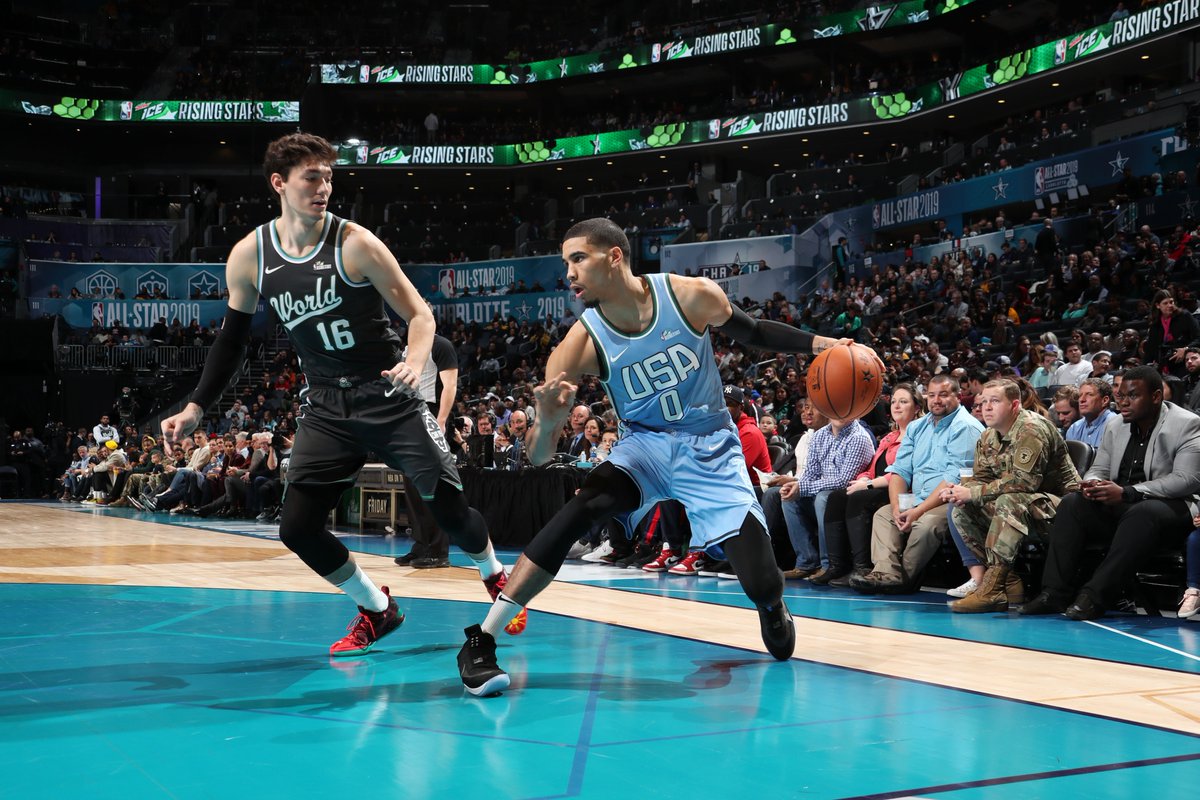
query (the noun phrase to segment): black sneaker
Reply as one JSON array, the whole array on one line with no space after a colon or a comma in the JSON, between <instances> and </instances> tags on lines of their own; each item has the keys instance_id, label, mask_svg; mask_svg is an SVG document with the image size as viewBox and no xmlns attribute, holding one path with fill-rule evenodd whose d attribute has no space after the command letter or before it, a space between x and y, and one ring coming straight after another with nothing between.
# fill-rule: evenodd
<instances>
[{"instance_id":1,"label":"black sneaker","mask_svg":"<svg viewBox=\"0 0 1200 800\"><path fill-rule=\"evenodd\" d=\"M770 654L778 660L784 661L790 659L794 652L795 646L795 632L794 623L785 603L781 599L778 605L770 609L759 607L760 624L763 641Z\"/></svg>"},{"instance_id":2,"label":"black sneaker","mask_svg":"<svg viewBox=\"0 0 1200 800\"><path fill-rule=\"evenodd\" d=\"M721 573L733 573L732 567L729 560L715 561L705 555L704 560L697 564L697 574L702 577L719 577Z\"/></svg>"},{"instance_id":3,"label":"black sneaker","mask_svg":"<svg viewBox=\"0 0 1200 800\"><path fill-rule=\"evenodd\" d=\"M395 563L400 566L408 566L419 557L417 553L411 551L404 555L394 558Z\"/></svg>"},{"instance_id":4,"label":"black sneaker","mask_svg":"<svg viewBox=\"0 0 1200 800\"><path fill-rule=\"evenodd\" d=\"M510 677L497 665L495 640L492 635L484 632L478 624L465 628L467 640L457 657L461 680L467 691L474 696L488 696L498 694L510 686Z\"/></svg>"},{"instance_id":5,"label":"black sneaker","mask_svg":"<svg viewBox=\"0 0 1200 800\"><path fill-rule=\"evenodd\" d=\"M624 569L640 569L642 565L652 560L657 554L652 547L640 544L615 562L614 566Z\"/></svg>"},{"instance_id":6,"label":"black sneaker","mask_svg":"<svg viewBox=\"0 0 1200 800\"><path fill-rule=\"evenodd\" d=\"M655 546L651 546L644 549L629 566L630 569L641 570L643 566L656 560L659 555L659 548Z\"/></svg>"}]
</instances>

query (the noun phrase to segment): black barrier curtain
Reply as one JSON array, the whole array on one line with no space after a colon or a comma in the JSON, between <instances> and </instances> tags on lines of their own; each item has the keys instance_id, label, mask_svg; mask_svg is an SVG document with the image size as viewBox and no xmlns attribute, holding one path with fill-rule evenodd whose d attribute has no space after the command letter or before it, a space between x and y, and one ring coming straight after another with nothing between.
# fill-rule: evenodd
<instances>
[{"instance_id":1,"label":"black barrier curtain","mask_svg":"<svg viewBox=\"0 0 1200 800\"><path fill-rule=\"evenodd\" d=\"M460 468L467 502L482 513L486 521L492 541L498 547L523 548L543 526L575 493L582 483L587 472L573 467L553 466L515 471Z\"/></svg>"}]
</instances>

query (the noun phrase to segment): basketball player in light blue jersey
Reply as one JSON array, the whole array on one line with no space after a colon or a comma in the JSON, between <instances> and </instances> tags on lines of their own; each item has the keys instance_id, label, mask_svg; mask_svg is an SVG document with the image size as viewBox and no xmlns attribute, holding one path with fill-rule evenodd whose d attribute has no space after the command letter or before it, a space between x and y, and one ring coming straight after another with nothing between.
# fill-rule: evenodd
<instances>
[{"instance_id":1,"label":"basketball player in light blue jersey","mask_svg":"<svg viewBox=\"0 0 1200 800\"><path fill-rule=\"evenodd\" d=\"M773 352L819 352L840 342L776 322L751 318L731 303L713 280L673 275L633 276L628 260L629 242L620 228L608 219L589 219L568 229L562 248L570 288L587 308L548 359L545 382L535 389L537 415L528 440L530 461L539 465L549 460L583 374L599 375L622 422L622 434L605 462L591 471L579 493L533 538L482 624L471 626L457 661L465 688L476 696L490 695L509 687L509 677L495 662L495 634L553 580L572 544L598 522L615 516L632 529L647 510L662 499L677 499L686 506L696 548L721 544L745 591L758 608L763 639L768 651L780 661L791 657L795 644L794 625L782 597L784 582L774 558L763 515L752 488L737 432L726 408L708 332L711 327L748 346Z\"/></svg>"}]
</instances>

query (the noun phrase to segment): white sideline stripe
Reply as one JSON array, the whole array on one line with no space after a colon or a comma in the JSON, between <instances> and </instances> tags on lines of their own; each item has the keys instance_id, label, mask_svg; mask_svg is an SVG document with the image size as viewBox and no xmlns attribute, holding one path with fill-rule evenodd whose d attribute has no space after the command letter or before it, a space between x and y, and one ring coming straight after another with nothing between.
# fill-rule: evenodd
<instances>
[{"instance_id":1,"label":"white sideline stripe","mask_svg":"<svg viewBox=\"0 0 1200 800\"><path fill-rule=\"evenodd\" d=\"M1167 651L1195 661L1200 661L1200 656L1185 652L1150 640L1143 637L1138 636L1089 620L1085 620L1086 624L1109 631Z\"/></svg>"}]
</instances>

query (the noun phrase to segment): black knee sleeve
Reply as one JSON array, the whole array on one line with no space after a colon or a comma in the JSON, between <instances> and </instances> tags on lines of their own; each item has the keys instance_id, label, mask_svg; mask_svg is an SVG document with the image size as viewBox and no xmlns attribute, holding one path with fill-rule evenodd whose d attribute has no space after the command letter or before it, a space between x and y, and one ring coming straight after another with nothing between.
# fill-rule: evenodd
<instances>
[{"instance_id":1,"label":"black knee sleeve","mask_svg":"<svg viewBox=\"0 0 1200 800\"><path fill-rule=\"evenodd\" d=\"M305 484L289 483L286 489L279 532L281 541L317 574L324 577L332 574L346 564L350 557L347 547L326 528L326 521L330 512L334 508L348 484Z\"/></svg>"},{"instance_id":2,"label":"black knee sleeve","mask_svg":"<svg viewBox=\"0 0 1200 800\"><path fill-rule=\"evenodd\" d=\"M428 502L428 508L439 528L445 532L451 542L467 553L476 554L483 552L487 548L488 536L486 524L481 514L475 509L468 505L462 491L444 481L438 481L433 500Z\"/></svg>"},{"instance_id":3,"label":"black knee sleeve","mask_svg":"<svg viewBox=\"0 0 1200 800\"><path fill-rule=\"evenodd\" d=\"M604 522L616 514L633 510L640 504L640 489L628 474L606 462L591 471L578 494L563 507L538 533L525 549L524 555L549 574L557 574L573 543L587 534L594 524Z\"/></svg>"},{"instance_id":4,"label":"black knee sleeve","mask_svg":"<svg viewBox=\"0 0 1200 800\"><path fill-rule=\"evenodd\" d=\"M752 514L747 514L739 534L722 542L722 546L748 598L759 606L774 606L782 599L783 587L783 577L776 563L769 538L764 528Z\"/></svg>"}]
</instances>

